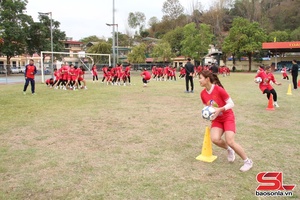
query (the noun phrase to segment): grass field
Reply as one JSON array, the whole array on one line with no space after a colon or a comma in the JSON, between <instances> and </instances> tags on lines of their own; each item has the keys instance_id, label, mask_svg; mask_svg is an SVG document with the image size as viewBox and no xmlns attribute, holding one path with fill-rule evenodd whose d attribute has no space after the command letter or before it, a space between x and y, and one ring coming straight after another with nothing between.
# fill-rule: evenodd
<instances>
[{"instance_id":1,"label":"grass field","mask_svg":"<svg viewBox=\"0 0 300 200\"><path fill-rule=\"evenodd\" d=\"M104 84L88 82L88 90L72 91L54 90L37 83L35 96L30 95L30 87L26 95L22 94L23 84L0 85L0 199L134 199L207 199L234 200L269 199L300 199L299 183L300 179L300 123L300 91L292 91L292 95L287 95L289 81L281 80L281 74L274 75L283 85L274 87L278 94L279 107L274 111L267 111L268 100L260 91L253 81L254 73L237 73L227 77L219 77L235 104L234 111L236 115L237 130L236 141L242 145L249 157L253 159L255 165L250 171L243 173L238 170L242 164L241 158L237 157L235 162L231 164L227 162L227 152L213 145L213 154L219 157L213 163L207 163L194 159L201 153L205 130L209 123L201 118L202 104L199 97L201 89L197 79L195 79L195 93L186 94L184 80L160 82L151 81L145 89L137 73L133 75L132 86L108 86ZM257 185L256 174L266 171L276 171L283 172L283 184L297 184L292 197L259 198L254 195Z\"/></svg>"}]
</instances>

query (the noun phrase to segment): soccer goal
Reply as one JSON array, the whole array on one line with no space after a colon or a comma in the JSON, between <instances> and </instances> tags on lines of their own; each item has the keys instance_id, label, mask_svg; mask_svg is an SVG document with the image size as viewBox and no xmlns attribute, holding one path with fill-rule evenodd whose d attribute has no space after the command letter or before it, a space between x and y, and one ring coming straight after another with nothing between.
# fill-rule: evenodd
<instances>
[{"instance_id":1,"label":"soccer goal","mask_svg":"<svg viewBox=\"0 0 300 200\"><path fill-rule=\"evenodd\" d=\"M111 55L109 54L103 54L87 53L83 51L77 53L61 52L41 51L41 56L40 61L41 65L42 84L45 80L45 74L51 74L53 78L53 71L56 67L56 69L60 69L63 64L72 64L77 67L82 66L88 71L90 71L94 63L98 66L109 65L110 67L111 63ZM53 58L53 65L51 65L52 61Z\"/></svg>"}]
</instances>

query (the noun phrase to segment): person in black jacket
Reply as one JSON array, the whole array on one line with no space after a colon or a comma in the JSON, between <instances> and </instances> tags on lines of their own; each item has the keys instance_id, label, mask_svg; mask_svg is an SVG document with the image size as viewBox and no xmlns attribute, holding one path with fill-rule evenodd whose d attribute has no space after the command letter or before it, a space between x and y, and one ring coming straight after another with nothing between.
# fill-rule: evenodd
<instances>
[{"instance_id":1,"label":"person in black jacket","mask_svg":"<svg viewBox=\"0 0 300 200\"><path fill-rule=\"evenodd\" d=\"M185 69L186 73L185 77L186 83L186 91L184 92L189 93L189 92L193 93L194 87L193 79L194 75L194 66L191 62L191 59L189 58L188 57L187 62L185 65ZM191 85L191 91L189 91L189 81Z\"/></svg>"},{"instance_id":2,"label":"person in black jacket","mask_svg":"<svg viewBox=\"0 0 300 200\"><path fill-rule=\"evenodd\" d=\"M294 60L291 62L293 63L291 71L292 76L292 80L294 88L295 89L297 89L297 83L298 71L298 67L297 62L298 61Z\"/></svg>"},{"instance_id":3,"label":"person in black jacket","mask_svg":"<svg viewBox=\"0 0 300 200\"><path fill-rule=\"evenodd\" d=\"M215 63L212 63L212 65L210 69L211 72L215 74L218 74L219 72L219 70Z\"/></svg>"}]
</instances>

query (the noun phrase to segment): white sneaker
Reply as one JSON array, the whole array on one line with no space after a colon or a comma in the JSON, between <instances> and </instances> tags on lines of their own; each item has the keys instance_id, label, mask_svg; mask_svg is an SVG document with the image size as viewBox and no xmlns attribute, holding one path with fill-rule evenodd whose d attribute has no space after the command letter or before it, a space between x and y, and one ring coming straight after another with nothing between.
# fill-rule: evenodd
<instances>
[{"instance_id":1,"label":"white sneaker","mask_svg":"<svg viewBox=\"0 0 300 200\"><path fill-rule=\"evenodd\" d=\"M273 104L275 107L279 107L279 106L277 102L273 102L275 103Z\"/></svg>"},{"instance_id":2,"label":"white sneaker","mask_svg":"<svg viewBox=\"0 0 300 200\"><path fill-rule=\"evenodd\" d=\"M245 172L249 170L253 167L253 161L250 159L246 160L248 161L244 161L244 165L240 168L240 171Z\"/></svg>"},{"instance_id":3,"label":"white sneaker","mask_svg":"<svg viewBox=\"0 0 300 200\"><path fill-rule=\"evenodd\" d=\"M228 162L234 162L235 158L235 151L231 148L230 147L227 149L228 155L227 154Z\"/></svg>"}]
</instances>

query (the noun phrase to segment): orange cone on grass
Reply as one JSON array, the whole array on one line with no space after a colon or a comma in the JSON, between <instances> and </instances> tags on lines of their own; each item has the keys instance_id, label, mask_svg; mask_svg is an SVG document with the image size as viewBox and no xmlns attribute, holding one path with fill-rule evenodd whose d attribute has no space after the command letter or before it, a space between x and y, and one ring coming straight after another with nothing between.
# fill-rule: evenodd
<instances>
[{"instance_id":1,"label":"orange cone on grass","mask_svg":"<svg viewBox=\"0 0 300 200\"><path fill-rule=\"evenodd\" d=\"M212 154L212 143L210 137L210 130L208 126L206 126L205 130L205 134L203 143L202 150L201 154L195 159L206 162L212 162L218 157L213 155Z\"/></svg>"},{"instance_id":2,"label":"orange cone on grass","mask_svg":"<svg viewBox=\"0 0 300 200\"><path fill-rule=\"evenodd\" d=\"M271 94L269 99L268 106L266 109L267 110L275 110L273 100L273 95Z\"/></svg>"},{"instance_id":3,"label":"orange cone on grass","mask_svg":"<svg viewBox=\"0 0 300 200\"><path fill-rule=\"evenodd\" d=\"M292 95L292 93L291 84L289 84L288 88L287 95Z\"/></svg>"}]
</instances>

